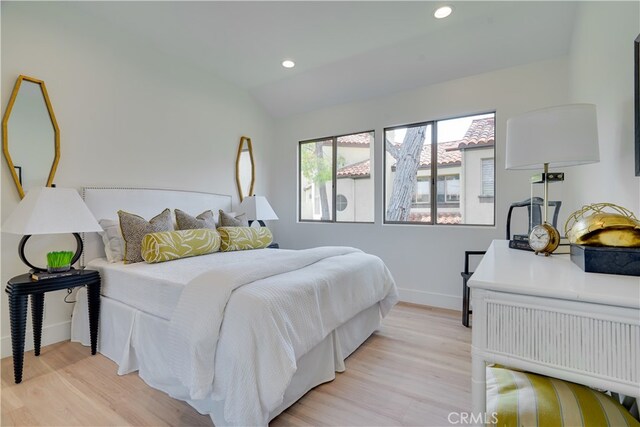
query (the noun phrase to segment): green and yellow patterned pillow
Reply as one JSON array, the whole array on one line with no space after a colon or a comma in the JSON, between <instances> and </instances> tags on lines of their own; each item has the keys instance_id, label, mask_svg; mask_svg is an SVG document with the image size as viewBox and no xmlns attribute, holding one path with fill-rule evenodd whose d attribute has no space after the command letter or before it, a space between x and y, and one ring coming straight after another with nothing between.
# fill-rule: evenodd
<instances>
[{"instance_id":1,"label":"green and yellow patterned pillow","mask_svg":"<svg viewBox=\"0 0 640 427\"><path fill-rule=\"evenodd\" d=\"M185 230L166 232L151 233L144 236L141 247L141 254L143 259L148 263L156 263L194 256L207 254L215 252L219 250L221 241L220 236L215 230L207 229L196 229L192 230Z\"/></svg>"},{"instance_id":2,"label":"green and yellow patterned pillow","mask_svg":"<svg viewBox=\"0 0 640 427\"><path fill-rule=\"evenodd\" d=\"M217 229L221 238L221 242L220 251L231 251L266 248L271 243L273 239L271 231L265 227L256 228L250 227L220 227Z\"/></svg>"}]
</instances>

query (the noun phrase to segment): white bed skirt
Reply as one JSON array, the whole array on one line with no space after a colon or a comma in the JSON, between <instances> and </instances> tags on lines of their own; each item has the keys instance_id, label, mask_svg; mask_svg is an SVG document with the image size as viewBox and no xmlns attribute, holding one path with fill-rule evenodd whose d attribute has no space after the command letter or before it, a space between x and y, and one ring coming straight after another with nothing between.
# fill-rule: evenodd
<instances>
[{"instance_id":1,"label":"white bed skirt","mask_svg":"<svg viewBox=\"0 0 640 427\"><path fill-rule=\"evenodd\" d=\"M206 399L194 401L188 399L188 391L172 376L162 348L166 343L169 321L146 313L125 304L103 296L101 302L98 344L98 351L118 365L118 374L123 375L137 370L141 378L152 387L160 390L175 398L186 401L202 414L209 414L215 425L219 427L227 424L223 415L224 401L217 401ZM333 380L336 372L345 371L344 360L356 349L379 327L381 318L379 304L376 304L362 311L330 334L310 351L297 360L297 370L285 392L283 404L270 413L269 420L274 418L315 386ZM86 289L82 288L78 291L72 319L71 340L86 346L90 345Z\"/></svg>"}]
</instances>

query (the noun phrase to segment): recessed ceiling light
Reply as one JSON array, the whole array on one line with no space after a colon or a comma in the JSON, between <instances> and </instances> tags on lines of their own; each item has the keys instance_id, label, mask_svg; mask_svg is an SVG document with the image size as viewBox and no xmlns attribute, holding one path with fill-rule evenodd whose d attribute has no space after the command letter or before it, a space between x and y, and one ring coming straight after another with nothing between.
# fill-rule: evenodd
<instances>
[{"instance_id":1,"label":"recessed ceiling light","mask_svg":"<svg viewBox=\"0 0 640 427\"><path fill-rule=\"evenodd\" d=\"M286 68L293 68L295 66L295 62L291 60L285 60L282 62L282 66Z\"/></svg>"},{"instance_id":2,"label":"recessed ceiling light","mask_svg":"<svg viewBox=\"0 0 640 427\"><path fill-rule=\"evenodd\" d=\"M435 10L434 15L434 17L438 19L442 19L448 17L452 12L453 11L451 6L442 6Z\"/></svg>"}]
</instances>

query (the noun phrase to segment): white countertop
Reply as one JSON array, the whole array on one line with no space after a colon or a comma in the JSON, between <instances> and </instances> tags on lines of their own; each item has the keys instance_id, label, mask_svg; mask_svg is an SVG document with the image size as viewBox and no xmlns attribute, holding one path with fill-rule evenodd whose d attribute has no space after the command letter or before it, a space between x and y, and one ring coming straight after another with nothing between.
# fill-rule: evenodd
<instances>
[{"instance_id":1,"label":"white countertop","mask_svg":"<svg viewBox=\"0 0 640 427\"><path fill-rule=\"evenodd\" d=\"M586 273L571 261L569 254L545 256L537 255L532 252L510 249L507 240L494 240L468 283L470 287L513 293L597 303L640 309L640 277L594 273Z\"/></svg>"}]
</instances>

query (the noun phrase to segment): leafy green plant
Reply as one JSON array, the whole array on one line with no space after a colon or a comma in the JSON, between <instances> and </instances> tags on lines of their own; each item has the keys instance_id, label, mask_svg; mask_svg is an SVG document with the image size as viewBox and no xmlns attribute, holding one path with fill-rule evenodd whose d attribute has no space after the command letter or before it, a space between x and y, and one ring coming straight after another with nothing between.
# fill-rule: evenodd
<instances>
[{"instance_id":1,"label":"leafy green plant","mask_svg":"<svg viewBox=\"0 0 640 427\"><path fill-rule=\"evenodd\" d=\"M48 267L53 268L59 268L69 266L74 254L73 252L69 251L56 251L54 252L49 252L47 255L47 261Z\"/></svg>"}]
</instances>

